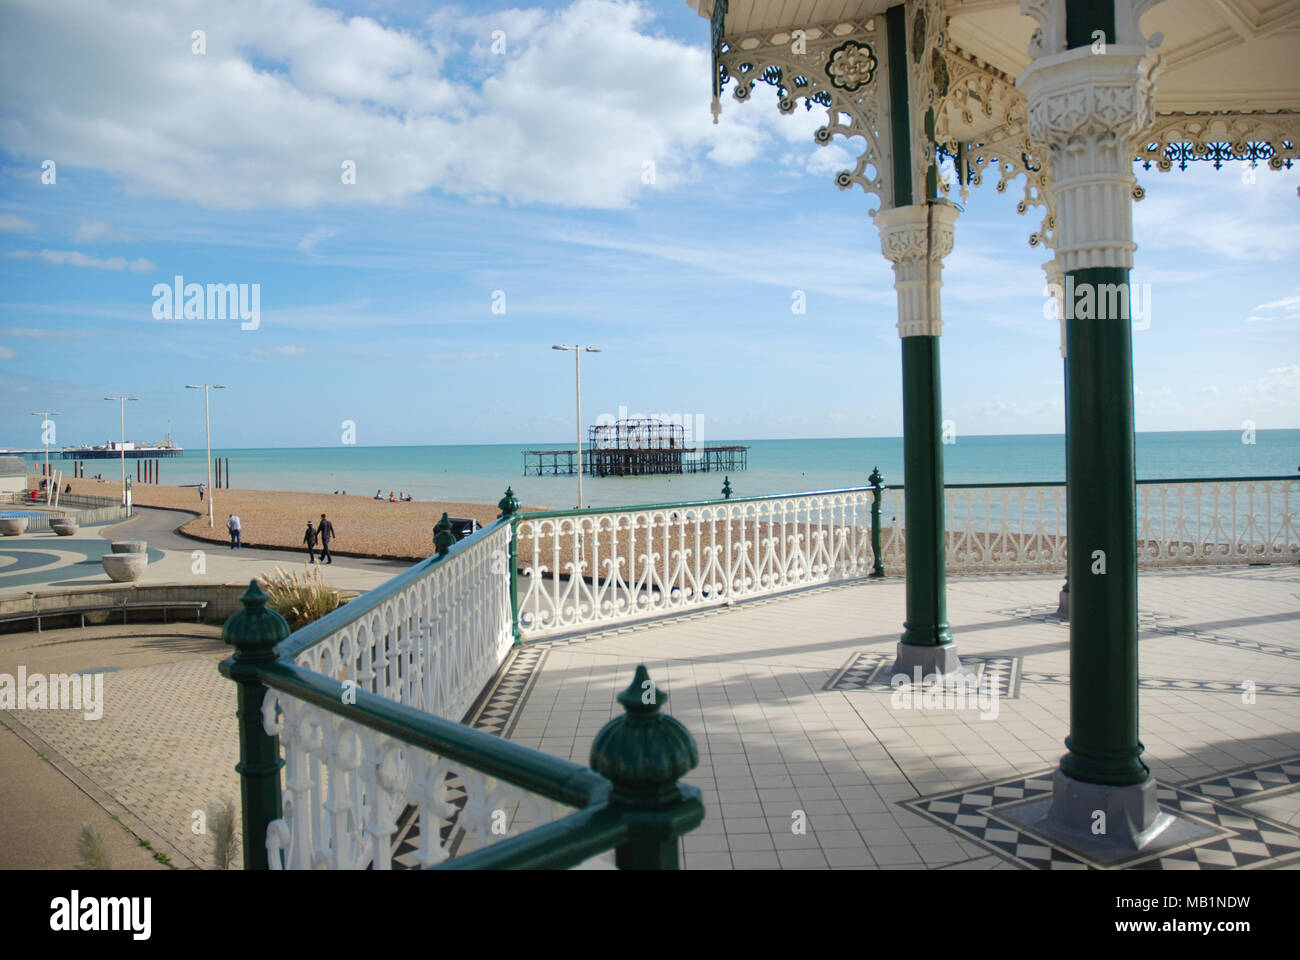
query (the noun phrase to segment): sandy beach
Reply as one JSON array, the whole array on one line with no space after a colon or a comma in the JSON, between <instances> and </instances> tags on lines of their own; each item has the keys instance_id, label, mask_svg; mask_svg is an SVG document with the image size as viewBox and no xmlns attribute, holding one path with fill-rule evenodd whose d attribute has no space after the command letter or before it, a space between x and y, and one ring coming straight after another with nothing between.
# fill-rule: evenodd
<instances>
[{"instance_id":1,"label":"sandy beach","mask_svg":"<svg viewBox=\"0 0 1300 960\"><path fill-rule=\"evenodd\" d=\"M135 505L188 511L198 515L181 526L182 533L228 546L227 515L235 512L241 519L243 545L251 547L278 547L305 550L302 541L308 519L316 523L324 512L337 530L331 545L333 552L397 559L421 560L433 553L433 529L444 511L455 517L477 519L483 526L494 521L500 512L495 504L413 502L393 503L362 496L231 489L215 490L215 527L208 527L206 501L200 502L196 487L134 484L132 492ZM69 480L74 494L114 498L120 494L120 483L87 479Z\"/></svg>"}]
</instances>

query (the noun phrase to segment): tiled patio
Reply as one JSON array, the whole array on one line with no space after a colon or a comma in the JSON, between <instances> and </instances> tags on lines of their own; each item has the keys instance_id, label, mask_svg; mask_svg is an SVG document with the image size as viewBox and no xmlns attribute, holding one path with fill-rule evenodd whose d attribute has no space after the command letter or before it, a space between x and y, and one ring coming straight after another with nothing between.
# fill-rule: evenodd
<instances>
[{"instance_id":1,"label":"tiled patio","mask_svg":"<svg viewBox=\"0 0 1300 960\"><path fill-rule=\"evenodd\" d=\"M904 587L900 579L828 588L711 613L538 644L507 686L525 694L516 712L505 694L491 708L511 739L586 764L594 735L616 712L615 696L641 661L669 695L666 709L693 731L701 751L701 765L685 779L703 789L708 818L684 843L686 868L916 867L941 868L1083 867L1082 859L1050 848L985 809L1040 797L1064 748L1068 713L1068 628L1056 620L1057 577L987 576L949 579L949 616L963 659L995 671L1003 696L994 719L974 710L894 709L888 683L870 682L873 670L890 662L903 617ZM1300 859L1300 567L1235 568L1146 572L1141 579L1141 716L1147 761L1165 788L1161 801L1223 828L1200 848L1169 851L1145 867L1252 866ZM1213 783L1238 767L1257 771L1231 782ZM1255 703L1243 704L1243 682L1255 684ZM1176 791L1171 788L1208 780L1202 787Z\"/></svg>"},{"instance_id":2,"label":"tiled patio","mask_svg":"<svg viewBox=\"0 0 1300 960\"><path fill-rule=\"evenodd\" d=\"M872 675L891 658L903 618L904 586L900 578L825 588L680 618L527 645L514 653L473 718L474 725L586 765L596 732L620 709L614 699L642 661L669 698L665 709L688 726L700 747L700 765L684 779L703 791L707 819L683 841L685 868L1082 868L1081 858L1043 843L1000 815L999 808L1039 798L1062 752L1068 713L1068 629L1054 618L1059 579L1051 576L960 576L949 579L949 616L964 660L987 671L1000 692L996 718L982 719L979 709L894 709L891 690ZM1141 576L1141 714L1147 761L1164 785L1160 800L1214 828L1194 847L1167 851L1141 865L1150 869L1300 865L1300 566L1149 571ZM124 667L105 674L106 714L93 724L59 711L5 712L4 722L20 726L61 769L72 770L87 793L119 806L174 848L173 862L207 864L206 846L190 832L191 814L221 794L237 794L233 685L216 674L217 650L195 651L163 664ZM1245 682L1254 683L1254 703L1242 702Z\"/></svg>"}]
</instances>

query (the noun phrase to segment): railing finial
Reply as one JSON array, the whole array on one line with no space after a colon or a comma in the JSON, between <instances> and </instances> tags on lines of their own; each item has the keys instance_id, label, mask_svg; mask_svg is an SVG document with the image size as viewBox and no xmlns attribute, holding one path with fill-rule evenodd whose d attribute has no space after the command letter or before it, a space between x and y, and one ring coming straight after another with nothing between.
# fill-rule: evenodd
<instances>
[{"instance_id":1,"label":"railing finial","mask_svg":"<svg viewBox=\"0 0 1300 960\"><path fill-rule=\"evenodd\" d=\"M628 842L617 850L616 861L620 869L676 869L678 865L677 836L698 824L704 816L698 789L678 784L678 779L699 763L698 748L688 729L673 717L659 711L668 694L656 688L644 665L638 666L632 684L617 696L626 713L610 721L594 738L589 765L612 782L611 803L635 813Z\"/></svg>"},{"instance_id":2,"label":"railing finial","mask_svg":"<svg viewBox=\"0 0 1300 960\"><path fill-rule=\"evenodd\" d=\"M442 557L447 555L451 546L457 541L447 512L444 512L440 521L435 525L433 541L436 548L437 556Z\"/></svg>"},{"instance_id":3,"label":"railing finial","mask_svg":"<svg viewBox=\"0 0 1300 960\"><path fill-rule=\"evenodd\" d=\"M245 592L240 598L243 608L228 619L222 631L222 640L236 648L233 659L237 662L253 660L274 660L274 647L289 635L290 629L284 617L266 605L270 599L254 578Z\"/></svg>"},{"instance_id":4,"label":"railing finial","mask_svg":"<svg viewBox=\"0 0 1300 960\"><path fill-rule=\"evenodd\" d=\"M503 519L513 515L518 512L521 504L513 492L512 487L508 486L504 496L497 504L501 512L498 519Z\"/></svg>"},{"instance_id":5,"label":"railing finial","mask_svg":"<svg viewBox=\"0 0 1300 960\"><path fill-rule=\"evenodd\" d=\"M724 477L724 484L722 488L722 494L725 499L730 499L732 495L733 491L728 477Z\"/></svg>"}]
</instances>

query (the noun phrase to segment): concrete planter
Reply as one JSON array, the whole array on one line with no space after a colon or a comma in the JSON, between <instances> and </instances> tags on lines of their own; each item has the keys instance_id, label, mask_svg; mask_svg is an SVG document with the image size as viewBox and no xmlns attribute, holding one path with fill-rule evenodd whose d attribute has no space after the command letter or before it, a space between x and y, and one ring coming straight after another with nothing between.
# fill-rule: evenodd
<instances>
[{"instance_id":1,"label":"concrete planter","mask_svg":"<svg viewBox=\"0 0 1300 960\"><path fill-rule=\"evenodd\" d=\"M139 580L146 568L148 561L146 554L138 552L124 552L105 555L100 559L105 571L114 582L127 582Z\"/></svg>"},{"instance_id":2,"label":"concrete planter","mask_svg":"<svg viewBox=\"0 0 1300 960\"><path fill-rule=\"evenodd\" d=\"M63 519L51 519L49 522L50 529L55 532L57 536L71 536L77 534L79 529L76 519L65 518Z\"/></svg>"},{"instance_id":3,"label":"concrete planter","mask_svg":"<svg viewBox=\"0 0 1300 960\"><path fill-rule=\"evenodd\" d=\"M29 521L29 517L15 517L11 518L0 518L0 534L7 536L16 536L25 532Z\"/></svg>"},{"instance_id":4,"label":"concrete planter","mask_svg":"<svg viewBox=\"0 0 1300 960\"><path fill-rule=\"evenodd\" d=\"M115 541L111 543L111 550L113 554L143 554L147 552L147 541L137 540L129 540L127 541Z\"/></svg>"}]
</instances>

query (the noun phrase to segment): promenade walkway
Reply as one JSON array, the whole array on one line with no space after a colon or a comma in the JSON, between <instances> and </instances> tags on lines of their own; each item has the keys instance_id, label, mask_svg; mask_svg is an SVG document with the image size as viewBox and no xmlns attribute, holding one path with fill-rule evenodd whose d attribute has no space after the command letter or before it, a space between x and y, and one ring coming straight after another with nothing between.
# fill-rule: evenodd
<instances>
[{"instance_id":1,"label":"promenade walkway","mask_svg":"<svg viewBox=\"0 0 1300 960\"><path fill-rule=\"evenodd\" d=\"M1016 825L1014 806L1039 802L1062 750L1068 716L1068 629L1055 620L1057 577L1007 575L951 577L948 606L963 659L987 674L999 693L995 717L976 709L900 709L875 671L890 659L903 615L904 584L897 579L824 588L655 623L530 644L512 654L472 724L585 765L594 735L619 709L613 698L641 662L668 697L666 709L689 727L701 748L701 765L684 779L703 789L707 819L682 841L686 869L804 868L1079 869L1089 866L1082 857L1051 847ZM1162 783L1161 802L1202 819L1207 832L1195 842L1132 865L1147 869L1300 868L1300 566L1161 570L1141 577L1141 715L1147 761ZM233 685L216 674L222 648L182 650L163 660L126 666L123 648L99 655L89 640L78 644L86 666L123 666L105 673L105 716L96 722L58 711L0 713L0 720L134 818L174 850L172 863L210 866L207 839L191 833L192 815L222 794L237 795ZM41 650L0 646L0 672L37 657ZM21 848L21 836L0 844L0 851Z\"/></svg>"},{"instance_id":2,"label":"promenade walkway","mask_svg":"<svg viewBox=\"0 0 1300 960\"><path fill-rule=\"evenodd\" d=\"M244 549L234 550L193 540L173 532L193 515L176 511L137 507L132 519L83 528L74 537L60 537L45 530L0 539L0 595L31 590L61 588L79 589L111 583L99 560L108 549L107 540L138 539L148 541L150 562L139 584L245 583L278 566L294 570L306 562L306 551ZM320 569L327 584L346 589L364 591L380 585L411 566L405 562L340 556ZM202 553L202 563L196 563L195 551Z\"/></svg>"}]
</instances>

